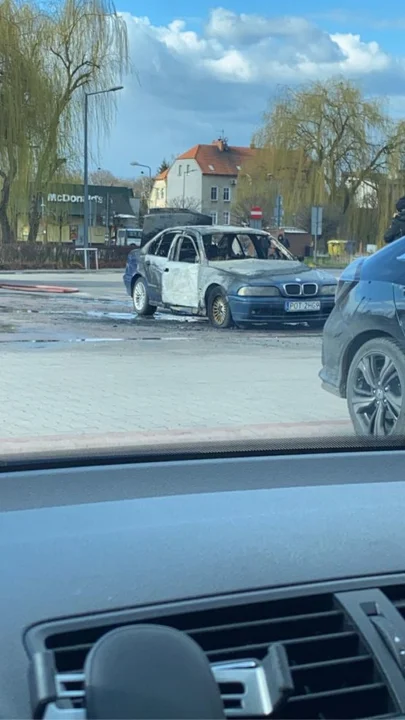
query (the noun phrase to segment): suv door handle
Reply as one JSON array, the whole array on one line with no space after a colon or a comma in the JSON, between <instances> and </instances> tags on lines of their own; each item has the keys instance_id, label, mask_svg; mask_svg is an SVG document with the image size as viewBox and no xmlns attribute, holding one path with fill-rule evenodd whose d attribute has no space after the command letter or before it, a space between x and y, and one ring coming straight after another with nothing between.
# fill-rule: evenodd
<instances>
[{"instance_id":1,"label":"suv door handle","mask_svg":"<svg viewBox=\"0 0 405 720\"><path fill-rule=\"evenodd\" d=\"M145 261L145 265L148 266L150 266L151 262L149 261Z\"/></svg>"},{"instance_id":2,"label":"suv door handle","mask_svg":"<svg viewBox=\"0 0 405 720\"><path fill-rule=\"evenodd\" d=\"M165 268L164 272L168 273L169 272L169 268Z\"/></svg>"}]
</instances>

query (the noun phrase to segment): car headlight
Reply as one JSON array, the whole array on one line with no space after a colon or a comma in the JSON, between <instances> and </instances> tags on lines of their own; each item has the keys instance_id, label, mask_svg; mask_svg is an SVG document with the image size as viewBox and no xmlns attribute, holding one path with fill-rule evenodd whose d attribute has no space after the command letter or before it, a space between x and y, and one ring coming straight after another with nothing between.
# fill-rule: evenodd
<instances>
[{"instance_id":1,"label":"car headlight","mask_svg":"<svg viewBox=\"0 0 405 720\"><path fill-rule=\"evenodd\" d=\"M334 285L325 285L321 287L320 292L321 295L331 295L335 296L337 288L337 284L332 284Z\"/></svg>"},{"instance_id":2,"label":"car headlight","mask_svg":"<svg viewBox=\"0 0 405 720\"><path fill-rule=\"evenodd\" d=\"M270 286L266 287L249 286L247 287L242 287L238 290L237 295L245 297L272 297L280 295L280 293L277 287Z\"/></svg>"}]
</instances>

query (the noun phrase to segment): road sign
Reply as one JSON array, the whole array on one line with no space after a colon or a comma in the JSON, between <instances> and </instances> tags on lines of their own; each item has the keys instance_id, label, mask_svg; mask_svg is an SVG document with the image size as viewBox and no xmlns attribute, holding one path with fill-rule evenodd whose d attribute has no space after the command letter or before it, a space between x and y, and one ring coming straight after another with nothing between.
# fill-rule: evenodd
<instances>
[{"instance_id":1,"label":"road sign","mask_svg":"<svg viewBox=\"0 0 405 720\"><path fill-rule=\"evenodd\" d=\"M323 208L320 206L313 206L311 210L311 235L316 238L322 235L322 230Z\"/></svg>"},{"instance_id":2,"label":"road sign","mask_svg":"<svg viewBox=\"0 0 405 720\"><path fill-rule=\"evenodd\" d=\"M263 218L263 214L262 210L259 206L255 206L251 208L251 211L250 216L252 220L260 220Z\"/></svg>"}]
</instances>

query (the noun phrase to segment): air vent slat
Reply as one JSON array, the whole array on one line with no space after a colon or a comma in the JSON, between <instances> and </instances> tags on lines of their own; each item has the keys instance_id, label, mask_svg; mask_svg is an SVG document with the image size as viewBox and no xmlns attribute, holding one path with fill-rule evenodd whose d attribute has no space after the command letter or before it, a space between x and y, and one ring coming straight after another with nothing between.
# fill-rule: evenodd
<instances>
[{"instance_id":1,"label":"air vent slat","mask_svg":"<svg viewBox=\"0 0 405 720\"><path fill-rule=\"evenodd\" d=\"M295 693L273 718L310 719L350 719L394 717L397 709L371 655L363 644L359 635L331 594L319 595L236 605L195 612L162 615L150 613L151 617L137 620L136 614L129 620L96 626L94 617L87 627L67 623L63 632L53 632L50 626L45 643L46 648L53 651L60 682L60 692L78 708L83 701L83 686L80 682L86 657L93 644L109 630L138 622L150 622L164 624L186 632L199 643L212 663L253 658L261 661L267 653L269 645L276 642L283 644L286 650L295 688ZM226 702L234 702L230 695ZM405 592L402 597L405 609Z\"/></svg>"},{"instance_id":2,"label":"air vent slat","mask_svg":"<svg viewBox=\"0 0 405 720\"><path fill-rule=\"evenodd\" d=\"M329 623L335 619L337 623L342 622L342 612L338 610L332 610L318 613L306 613L282 617L245 621L247 622L230 623L201 627L193 627L187 630L188 634L204 633L228 631L232 630L237 630L241 628L246 629L261 627L261 628L273 625L279 626L285 624L289 624L296 623L300 621L309 622L313 621L322 622L322 620Z\"/></svg>"},{"instance_id":3,"label":"air vent slat","mask_svg":"<svg viewBox=\"0 0 405 720\"><path fill-rule=\"evenodd\" d=\"M387 709L387 692L384 684L378 684L348 690L337 693L320 694L316 696L310 696L295 698L290 700L282 714L275 714L274 718L292 719L299 718L306 720L313 720L313 718L327 718L331 720L341 720L341 718L352 720L365 717L364 712L364 704L371 704L369 717L377 717ZM389 712L388 716L393 717Z\"/></svg>"}]
</instances>

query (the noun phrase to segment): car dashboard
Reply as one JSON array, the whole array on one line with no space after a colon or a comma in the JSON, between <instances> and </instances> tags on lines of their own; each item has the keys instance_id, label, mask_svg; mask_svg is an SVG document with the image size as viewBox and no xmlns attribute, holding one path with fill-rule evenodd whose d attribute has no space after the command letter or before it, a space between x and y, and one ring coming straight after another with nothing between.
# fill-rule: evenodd
<instances>
[{"instance_id":1,"label":"car dashboard","mask_svg":"<svg viewBox=\"0 0 405 720\"><path fill-rule=\"evenodd\" d=\"M65 720L86 718L86 698L83 684L85 659L96 642L112 629L147 623L173 627L193 638L208 657L215 678L221 663L233 664L250 658L261 663L272 646L283 648L293 686L287 698L267 714L275 718L360 718L405 717L405 506L404 451L373 451L175 460L13 471L3 468L0 474L0 718L43 718ZM246 703L246 686L219 683L226 717L259 717L262 711Z\"/></svg>"}]
</instances>

